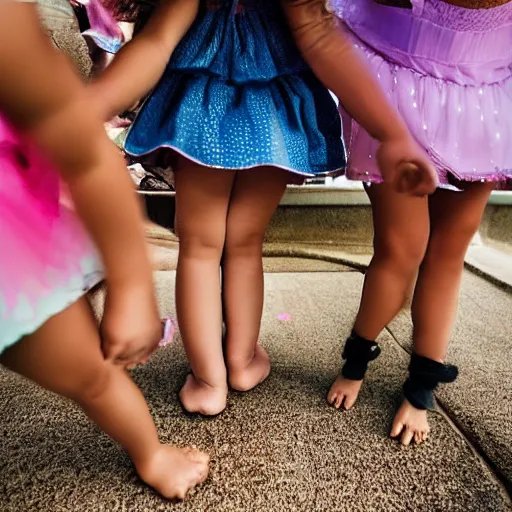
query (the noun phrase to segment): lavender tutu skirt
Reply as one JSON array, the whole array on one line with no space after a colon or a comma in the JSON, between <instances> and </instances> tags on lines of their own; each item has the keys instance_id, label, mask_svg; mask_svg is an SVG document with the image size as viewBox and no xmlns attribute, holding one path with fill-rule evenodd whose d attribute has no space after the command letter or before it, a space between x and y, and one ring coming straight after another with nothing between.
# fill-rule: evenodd
<instances>
[{"instance_id":1,"label":"lavender tutu skirt","mask_svg":"<svg viewBox=\"0 0 512 512\"><path fill-rule=\"evenodd\" d=\"M466 9L436 0L412 0L413 9L404 9L377 4L374 0L339 0L334 2L334 11L353 35L355 43L365 54L373 71L391 100L401 114L412 134L428 153L436 167L442 187L461 190L466 182L493 182L498 189L512 190L512 3L490 9ZM342 110L345 138L349 153L347 176L351 179L377 183L382 181L375 159L378 143Z\"/></svg>"},{"instance_id":2,"label":"lavender tutu skirt","mask_svg":"<svg viewBox=\"0 0 512 512\"><path fill-rule=\"evenodd\" d=\"M33 333L50 318L68 307L102 279L100 262L91 243L82 226L71 208L63 204L58 174L49 163L0 116L0 353L26 335Z\"/></svg>"},{"instance_id":3,"label":"lavender tutu skirt","mask_svg":"<svg viewBox=\"0 0 512 512\"><path fill-rule=\"evenodd\" d=\"M103 5L100 0L71 0L75 5L83 9L85 16L79 16L79 18L86 27L82 32L83 37L93 42L99 49L111 54L117 53L120 49L124 41L124 38L121 30L111 15Z\"/></svg>"}]
</instances>

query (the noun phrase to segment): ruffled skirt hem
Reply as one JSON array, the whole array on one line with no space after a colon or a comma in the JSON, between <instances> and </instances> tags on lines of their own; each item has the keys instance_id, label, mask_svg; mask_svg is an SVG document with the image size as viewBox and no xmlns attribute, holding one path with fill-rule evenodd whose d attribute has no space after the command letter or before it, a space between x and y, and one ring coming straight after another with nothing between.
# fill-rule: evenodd
<instances>
[{"instance_id":1,"label":"ruffled skirt hem","mask_svg":"<svg viewBox=\"0 0 512 512\"><path fill-rule=\"evenodd\" d=\"M0 116L0 243L1 247L0 256L0 353L26 335L33 333L51 317L60 312L76 301L103 278L100 260L90 239L71 206L65 204L63 188L59 182L59 176L51 164Z\"/></svg>"},{"instance_id":2,"label":"ruffled skirt hem","mask_svg":"<svg viewBox=\"0 0 512 512\"><path fill-rule=\"evenodd\" d=\"M341 131L341 120L335 103L330 94L309 71L298 75L280 77L264 84L236 84L206 73L188 74L169 69L160 83L144 105L129 131L125 144L125 151L133 156L149 155L161 148L168 148L196 162L211 168L226 169L250 169L263 166L273 166L307 177L340 175L345 167L346 161Z\"/></svg>"},{"instance_id":3,"label":"ruffled skirt hem","mask_svg":"<svg viewBox=\"0 0 512 512\"><path fill-rule=\"evenodd\" d=\"M31 313L29 317L24 318L21 309L14 315L4 318L0 318L1 331L0 332L0 354L5 350L16 343L24 337L34 333L48 321L52 317L64 311L73 304L86 295L86 294L103 280L103 275L100 269L89 274L82 276L77 276L71 280L68 287L54 290L50 295L40 302L35 313ZM28 307L28 304L21 304L19 308Z\"/></svg>"},{"instance_id":4,"label":"ruffled skirt hem","mask_svg":"<svg viewBox=\"0 0 512 512\"><path fill-rule=\"evenodd\" d=\"M467 183L486 182L495 184L495 189L512 190L512 76L500 82L476 87L459 84L430 76L399 65L374 52L361 41L355 37L356 44L363 50L375 75L393 103L404 119L411 133L427 152L436 167L442 187L463 190ZM378 143L341 108L344 130L344 136L349 156L347 175L350 179L378 183L382 182L376 159Z\"/></svg>"}]
</instances>

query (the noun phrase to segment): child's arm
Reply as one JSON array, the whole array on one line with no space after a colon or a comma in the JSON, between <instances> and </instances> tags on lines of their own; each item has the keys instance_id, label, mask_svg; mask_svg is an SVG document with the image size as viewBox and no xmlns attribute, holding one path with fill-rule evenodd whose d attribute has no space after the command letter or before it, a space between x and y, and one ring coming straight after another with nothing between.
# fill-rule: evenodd
<instances>
[{"instance_id":1,"label":"child's arm","mask_svg":"<svg viewBox=\"0 0 512 512\"><path fill-rule=\"evenodd\" d=\"M347 36L341 31L332 15L327 11L325 0L281 0L284 9L297 44L307 62L321 81L336 94L350 115L374 138L385 144L381 148L380 157L381 169L384 179L389 182L396 182L400 165L411 163L419 167L425 185L412 193L432 192L437 184L434 171L424 153L411 138L403 121L394 108L390 104L380 86Z\"/></svg>"},{"instance_id":2,"label":"child's arm","mask_svg":"<svg viewBox=\"0 0 512 512\"><path fill-rule=\"evenodd\" d=\"M135 38L122 48L110 66L90 85L90 91L105 120L109 119L127 109L144 96L154 87L162 75L173 51L191 26L197 14L199 4L199 0L162 0L144 28Z\"/></svg>"},{"instance_id":3,"label":"child's arm","mask_svg":"<svg viewBox=\"0 0 512 512\"><path fill-rule=\"evenodd\" d=\"M107 358L125 361L136 361L149 352L160 337L160 325L153 292L152 273L145 246L141 211L121 155L105 134L101 119L93 114L85 101L85 89L66 61L52 46L40 27L35 4L0 2L0 109L16 127L37 143L60 172L69 187L76 209L103 256L109 293L105 354Z\"/></svg>"}]
</instances>

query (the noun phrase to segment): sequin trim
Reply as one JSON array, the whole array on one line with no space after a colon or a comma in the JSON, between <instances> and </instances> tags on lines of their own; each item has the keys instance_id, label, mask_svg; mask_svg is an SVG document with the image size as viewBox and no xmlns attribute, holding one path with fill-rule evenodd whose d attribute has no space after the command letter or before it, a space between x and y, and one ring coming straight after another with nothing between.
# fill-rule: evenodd
<instances>
[{"instance_id":1,"label":"sequin trim","mask_svg":"<svg viewBox=\"0 0 512 512\"><path fill-rule=\"evenodd\" d=\"M211 165L193 157L175 146L167 145L161 145L144 152L145 153L132 153L126 150L126 153L134 157L142 157L147 156L156 151L164 149L170 150L175 152L181 156L197 164L208 168L228 171L243 170L251 170L263 167L273 167L277 169L281 169L301 176L313 178L336 177L343 175L345 172L345 168L340 168L322 173L308 173L274 163L275 162L264 162L243 166L231 167Z\"/></svg>"}]
</instances>

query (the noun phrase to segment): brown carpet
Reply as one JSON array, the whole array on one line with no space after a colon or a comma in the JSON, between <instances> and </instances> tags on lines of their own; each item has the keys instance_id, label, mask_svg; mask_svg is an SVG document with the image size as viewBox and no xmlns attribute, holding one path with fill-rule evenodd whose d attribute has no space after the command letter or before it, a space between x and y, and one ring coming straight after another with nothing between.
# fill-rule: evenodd
<instances>
[{"instance_id":1,"label":"brown carpet","mask_svg":"<svg viewBox=\"0 0 512 512\"><path fill-rule=\"evenodd\" d=\"M358 303L362 281L359 273L329 273L266 275L267 295L261 338L273 361L273 373L263 385L248 394L231 393L227 410L215 420L191 419L182 413L176 396L188 368L180 342L160 350L150 364L135 371L135 378L145 392L163 440L182 444L193 443L212 454L211 478L182 504L167 504L139 482L122 450L95 429L76 407L4 371L0 371L0 431L4 434L0 448L0 508L1 512L138 511L343 511L510 511L510 505L491 476L464 441L438 413L431 414L432 438L421 448L403 449L386 437L406 368L406 356L389 335L383 335L383 354L373 367L356 409L346 414L327 407L324 399L330 383L338 371L340 343L348 331ZM162 272L157 275L159 296L164 312L173 312L173 272ZM291 316L289 321L277 320L283 312Z\"/></svg>"}]
</instances>

